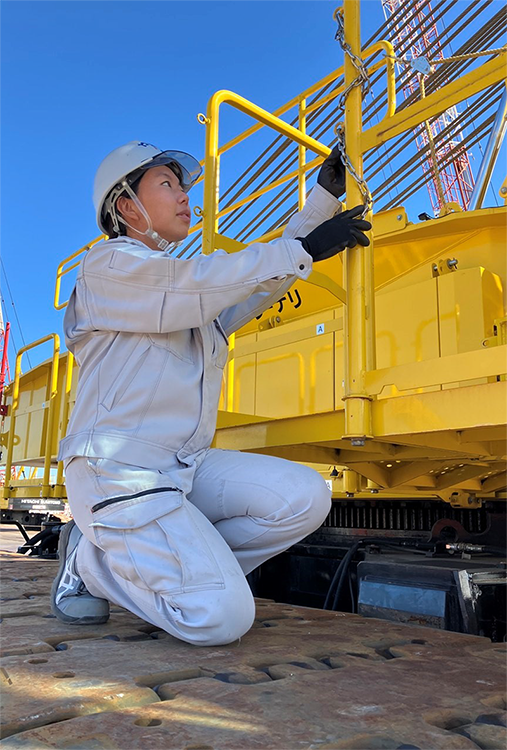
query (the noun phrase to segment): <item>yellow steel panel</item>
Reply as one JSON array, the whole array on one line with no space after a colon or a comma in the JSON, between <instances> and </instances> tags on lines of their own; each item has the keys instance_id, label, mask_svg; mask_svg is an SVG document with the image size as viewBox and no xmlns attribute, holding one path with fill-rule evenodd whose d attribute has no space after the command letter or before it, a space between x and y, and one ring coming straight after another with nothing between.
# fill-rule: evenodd
<instances>
[{"instance_id":1,"label":"yellow steel panel","mask_svg":"<svg viewBox=\"0 0 507 750\"><path fill-rule=\"evenodd\" d=\"M504 427L507 410L507 382L499 382L379 400L372 403L374 436L380 439L403 443L402 437L409 442L415 435L420 435L420 445L432 446L434 442L431 435L420 434L423 424L427 433L453 434L453 439L437 441L442 448L458 455L461 449L471 455L479 449L471 443L459 444L454 433L477 428L490 427L492 434L496 436L496 427ZM220 429L215 437L216 447L246 450L310 443L328 443L340 441L343 435L344 419L343 409L306 416L259 421L255 416L227 414L219 414L218 425ZM483 455L487 455L486 442Z\"/></svg>"},{"instance_id":2,"label":"yellow steel panel","mask_svg":"<svg viewBox=\"0 0 507 750\"><path fill-rule=\"evenodd\" d=\"M13 463L21 464L26 456L40 456L44 454L43 436L47 423L47 409L43 406L48 400L48 394L50 367L46 365L35 368L26 375L21 377L19 397L19 407L20 415L16 418L13 454ZM7 392L7 402L9 406L9 416L5 419L4 428L6 434L10 429L10 416L12 405L12 386Z\"/></svg>"},{"instance_id":3,"label":"yellow steel panel","mask_svg":"<svg viewBox=\"0 0 507 750\"><path fill-rule=\"evenodd\" d=\"M483 349L483 340L493 335L494 321L503 315L502 284L498 276L478 267L446 274L437 279L438 289L441 347L442 356ZM483 379L478 379L461 384L471 385L486 381ZM455 387L461 383L458 381L443 387Z\"/></svg>"},{"instance_id":4,"label":"yellow steel panel","mask_svg":"<svg viewBox=\"0 0 507 750\"><path fill-rule=\"evenodd\" d=\"M407 391L415 387L421 388L428 386L451 383L458 380L461 376L471 382L475 378L487 378L504 375L507 369L506 345L480 351L466 352L456 355L402 365L392 368L385 368L366 373L367 390L370 395L380 394L388 386L394 386L400 391ZM428 431L421 428L421 432Z\"/></svg>"},{"instance_id":5,"label":"yellow steel panel","mask_svg":"<svg viewBox=\"0 0 507 750\"><path fill-rule=\"evenodd\" d=\"M224 428L219 430L215 436L215 446L224 449L251 450L290 445L299 445L307 443L316 443L340 439L344 430L344 409L333 411L320 414L274 419L260 421L254 416L249 421L246 415L238 415L237 425L232 421L235 415L229 414ZM218 424L220 428L222 422L222 415L219 413Z\"/></svg>"},{"instance_id":6,"label":"yellow steel panel","mask_svg":"<svg viewBox=\"0 0 507 750\"><path fill-rule=\"evenodd\" d=\"M432 359L439 356L438 316L436 278L399 288L392 291L388 288L376 296L376 318L377 368L379 369ZM387 396L391 393L384 391L381 396Z\"/></svg>"},{"instance_id":7,"label":"yellow steel panel","mask_svg":"<svg viewBox=\"0 0 507 750\"><path fill-rule=\"evenodd\" d=\"M377 340L377 366L381 368L412 363L439 357L437 292L436 279L431 279L392 291L388 288L382 294L378 294L376 300ZM344 370L343 335L337 331L335 338L335 397L337 405L342 401L344 390L343 384ZM391 395L390 390L382 395Z\"/></svg>"},{"instance_id":8,"label":"yellow steel panel","mask_svg":"<svg viewBox=\"0 0 507 750\"><path fill-rule=\"evenodd\" d=\"M380 400L374 403L373 429L376 436L387 436L410 435L423 432L460 431L473 428L489 426L493 427L505 425L507 410L507 382L499 382L445 390L443 391Z\"/></svg>"},{"instance_id":9,"label":"yellow steel panel","mask_svg":"<svg viewBox=\"0 0 507 750\"><path fill-rule=\"evenodd\" d=\"M435 220L405 225L404 209L396 209L385 222L392 224L393 230L389 233L375 234L374 266L375 285L378 292L388 285L393 289L424 281L432 277L431 262L443 258L458 258L458 268L483 266L503 279L507 278L507 254L498 250L506 245L507 208L502 207L452 214ZM292 303L286 295L281 311L277 303L263 315L262 321L275 313L280 315L284 323L323 309L341 307L332 293L306 282L298 280L291 291ZM344 287L343 268L343 253L318 264L318 271L332 279L340 286ZM244 333L258 330L259 321L254 320L237 333L239 338ZM401 218L399 231L393 231L399 214ZM507 294L504 287L504 305Z\"/></svg>"},{"instance_id":10,"label":"yellow steel panel","mask_svg":"<svg viewBox=\"0 0 507 750\"><path fill-rule=\"evenodd\" d=\"M333 334L325 331L326 322L333 320L332 310L293 323L292 328L314 326L313 335L294 344L288 344L257 353L255 414L280 417L334 409L333 382ZM282 333L282 329L276 329L258 335L261 341L261 336L274 338ZM316 333L322 329L323 333Z\"/></svg>"},{"instance_id":11,"label":"yellow steel panel","mask_svg":"<svg viewBox=\"0 0 507 750\"><path fill-rule=\"evenodd\" d=\"M46 445L46 435L50 389L51 361L47 360L20 377L19 404L15 427L15 438L13 452L13 464L17 465L42 466ZM60 364L58 374L58 391L56 407L56 415L54 420L51 441L51 453L55 462L61 433L65 371L68 353L66 352L60 356ZM78 369L75 365L71 393L71 406L75 399ZM6 389L7 401L10 413L12 401L12 384ZM3 429L3 433L7 434L10 428L10 415L5 418Z\"/></svg>"},{"instance_id":12,"label":"yellow steel panel","mask_svg":"<svg viewBox=\"0 0 507 750\"><path fill-rule=\"evenodd\" d=\"M255 319L241 329L237 335L241 341L243 333L250 333L259 330L259 325L274 315L279 315L284 324L318 312L322 310L331 310L339 304L336 295L331 291L302 280L297 280L291 290L280 301L273 304L263 315L260 321ZM342 262L340 255L319 263L318 268L319 274L329 277L340 287L342 286Z\"/></svg>"},{"instance_id":13,"label":"yellow steel panel","mask_svg":"<svg viewBox=\"0 0 507 750\"><path fill-rule=\"evenodd\" d=\"M335 408L344 408L344 403L343 398L345 391L344 386L345 362L344 343L343 320L343 310L335 310L335 316L337 320L341 320L342 324L342 330L335 331L334 344L334 354L335 376L334 388L335 402Z\"/></svg>"},{"instance_id":14,"label":"yellow steel panel","mask_svg":"<svg viewBox=\"0 0 507 750\"><path fill-rule=\"evenodd\" d=\"M234 357L234 378L233 401L233 411L253 414L255 410L255 373L256 355L253 353L246 354L236 353L239 348L236 340L234 351L229 355ZM257 333L252 333L241 337L241 348L246 344L256 345L257 337ZM227 388L228 377L228 365L225 368L225 388Z\"/></svg>"},{"instance_id":15,"label":"yellow steel panel","mask_svg":"<svg viewBox=\"0 0 507 750\"><path fill-rule=\"evenodd\" d=\"M507 207L452 214L438 219L409 225L401 231L375 239L375 282L377 290L389 284L393 289L404 285L422 281L431 277L431 262L439 259L454 258L458 259L458 269L481 266L505 280L507 275L507 254L501 250L506 245ZM506 291L504 287L504 305L506 301Z\"/></svg>"},{"instance_id":16,"label":"yellow steel panel","mask_svg":"<svg viewBox=\"0 0 507 750\"><path fill-rule=\"evenodd\" d=\"M373 225L373 233L377 242L381 235L389 234L403 230L409 223L405 208L402 205L394 208L374 214L372 223Z\"/></svg>"}]
</instances>

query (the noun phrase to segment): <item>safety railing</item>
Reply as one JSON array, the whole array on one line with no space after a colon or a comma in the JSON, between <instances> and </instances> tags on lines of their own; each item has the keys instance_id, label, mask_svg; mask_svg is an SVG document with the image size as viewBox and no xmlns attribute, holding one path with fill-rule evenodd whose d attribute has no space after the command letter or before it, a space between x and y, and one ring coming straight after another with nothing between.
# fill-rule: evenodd
<instances>
[{"instance_id":1,"label":"safety railing","mask_svg":"<svg viewBox=\"0 0 507 750\"><path fill-rule=\"evenodd\" d=\"M189 231L189 236L203 230L203 252L211 252L209 243L204 240L205 232L209 238L208 226L285 184L297 177L298 209L302 210L306 197L306 175L318 167L330 151L328 147L306 136L306 118L311 113L340 96L344 91L345 83L308 105L307 99L322 89L343 77L343 65L315 83L274 111L270 113L232 92L228 92L232 100L218 99L227 92L218 91L210 101L207 115L199 114L198 121L208 126L210 106L216 107L217 135L218 131L218 110L221 104L227 103L258 120L255 124L217 148L217 160L225 153L241 143L265 126L271 127L299 144L297 168L243 197L238 201L222 209L218 208L219 197L217 192L217 209L215 218L204 217L205 210L196 209L196 215L203 215L203 220L193 225ZM387 69L387 87L388 103L385 117L391 116L396 110L396 98L393 47L388 41L382 40L362 51L362 57L366 60L379 52L385 52L385 57L367 69L371 75L385 65ZM60 301L61 281L64 276L79 266L81 256L97 243L108 237L101 235L61 261L57 269L54 299L54 307L58 310L64 309L69 301ZM331 291L342 303L346 300L344 290L332 280L328 283L323 274L315 274L310 281ZM294 128L283 121L281 116L297 106L298 129ZM282 235L283 226L254 240L268 242ZM215 232L213 249L223 246L230 238L218 236ZM308 147L319 155L310 161L305 161ZM206 158L200 164L206 168L196 185L206 180L207 163ZM300 143L294 136L304 136Z\"/></svg>"},{"instance_id":2,"label":"safety railing","mask_svg":"<svg viewBox=\"0 0 507 750\"><path fill-rule=\"evenodd\" d=\"M5 499L11 496L10 480L13 462L13 453L16 436L16 420L21 413L18 409L19 403L21 368L21 363L23 354L36 347L49 341L53 340L53 353L50 374L48 397L39 408L48 411L48 416L44 433L41 437L44 445L44 462L42 483L40 491L40 497L46 497L50 495L50 475L52 455L52 438L56 416L58 389L58 377L60 346L60 340L58 335L53 333L21 348L17 354L15 366L15 374L12 389L12 400L9 412L10 419L8 437L5 470L6 483L3 492Z\"/></svg>"},{"instance_id":3,"label":"safety railing","mask_svg":"<svg viewBox=\"0 0 507 750\"><path fill-rule=\"evenodd\" d=\"M216 92L209 101L206 114L198 114L198 120L207 127L204 166L204 199L203 222L193 227L191 231L203 230L203 253L213 252L220 219L297 177L298 181L298 206L300 211L303 207L306 195L306 174L320 165L331 149L306 134L306 116L326 103L340 96L345 91L345 83L309 106L306 102L308 96L343 76L344 70L342 66L272 114L235 93L225 90ZM298 144L298 167L223 209L219 209L219 168L221 155L265 126L272 129ZM380 41L361 53L365 60L383 50L385 57L367 69L370 75L385 65L387 70L387 111L382 122L393 115L396 109L396 99L393 48L389 41ZM223 146L218 145L219 121L219 111L222 104L227 104L256 120L258 124L246 130ZM279 117L294 106L298 107L298 129L287 123ZM260 237L255 241L269 241L282 232L283 228ZM316 152L317 157L306 163L306 149Z\"/></svg>"},{"instance_id":4,"label":"safety railing","mask_svg":"<svg viewBox=\"0 0 507 750\"><path fill-rule=\"evenodd\" d=\"M353 79L346 60L344 65L322 80L329 83L345 75L345 82L323 98L307 106L306 99L310 93L318 90L319 83L304 92L289 104L298 107L298 128L293 127L275 114L270 113L233 92L224 90L216 92L209 101L206 113L198 115L199 121L206 126L206 138L204 168L204 205L202 227L203 252L209 254L219 246L227 245L227 239L219 234L219 219L294 178L298 177L298 205L300 210L304 205L306 190L306 173L319 165L330 152L330 148L306 134L306 115L346 91ZM221 155L264 126L270 128L298 144L298 168L245 197L220 211L219 205L219 176ZM361 52L359 44L358 54L365 60L381 51L385 52L385 57L373 65L369 71L370 75L386 64L388 105L383 122L391 118L396 110L394 55L392 45L386 41L382 41ZM224 146L219 147L219 120L220 108L225 103L256 120L257 124L248 129ZM328 290L342 303L347 303L347 293L335 280L323 273L314 271L306 281ZM234 356L230 357L228 368L226 409L231 410L234 399ZM270 241L281 234L282 229L261 236L257 241ZM369 326L369 349L374 351L373 319ZM370 302L369 310L373 309L374 290L372 282L368 287ZM306 162L306 149L314 151L318 156L310 162ZM372 249L364 251L364 255L369 257L372 266L373 262ZM287 105L277 112L281 114L291 107ZM374 355L369 357L369 365L374 365ZM362 130L359 122L358 133ZM231 343L234 348L234 339Z\"/></svg>"},{"instance_id":5,"label":"safety railing","mask_svg":"<svg viewBox=\"0 0 507 750\"><path fill-rule=\"evenodd\" d=\"M69 301L60 302L61 281L64 276L76 268L80 265L81 260L76 260L93 246L107 237L106 235L101 235L63 260L62 260L57 269L54 298L54 305L55 309L60 310L66 307Z\"/></svg>"}]
</instances>

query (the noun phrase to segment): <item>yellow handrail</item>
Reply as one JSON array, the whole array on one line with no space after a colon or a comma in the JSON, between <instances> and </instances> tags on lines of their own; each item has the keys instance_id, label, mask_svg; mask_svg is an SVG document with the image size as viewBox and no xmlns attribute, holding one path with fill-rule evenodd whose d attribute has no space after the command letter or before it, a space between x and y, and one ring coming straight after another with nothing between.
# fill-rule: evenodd
<instances>
[{"instance_id":1,"label":"yellow handrail","mask_svg":"<svg viewBox=\"0 0 507 750\"><path fill-rule=\"evenodd\" d=\"M235 93L227 90L222 90L215 93L209 100L206 117L202 116L201 121L207 125L206 134L204 184L204 199L205 209L203 217L203 253L208 254L213 252L214 247L213 240L218 228L217 224L218 220L219 158L218 142L219 110L221 105L226 103L263 124L286 136L301 146L305 146L324 158L330 153L330 149L316 140L302 133L276 116L252 103Z\"/></svg>"},{"instance_id":2,"label":"yellow handrail","mask_svg":"<svg viewBox=\"0 0 507 750\"><path fill-rule=\"evenodd\" d=\"M377 62L371 67L367 69L368 75L371 75L386 64L387 82L387 111L385 117L379 122L383 122L388 118L393 116L396 110L396 91L394 51L393 45L386 40L381 40L362 52L362 58L365 59L373 55L379 51L385 51L385 58Z\"/></svg>"},{"instance_id":3,"label":"yellow handrail","mask_svg":"<svg viewBox=\"0 0 507 750\"><path fill-rule=\"evenodd\" d=\"M44 403L42 407L49 409L46 433L43 479L40 493L41 497L47 496L51 490L49 485L51 462L51 440L55 418L56 398L58 390L58 376L60 341L58 334L53 333L21 348L17 353L13 386L12 403L10 409L10 419L7 454L5 469L6 484L3 493L4 498L9 498L10 488L7 482L11 478L12 462L15 434L16 412L18 408L21 370L21 361L23 353L53 339L53 354L51 370L49 401Z\"/></svg>"},{"instance_id":4,"label":"yellow handrail","mask_svg":"<svg viewBox=\"0 0 507 750\"><path fill-rule=\"evenodd\" d=\"M67 363L65 375L64 394L64 400L62 418L60 429L60 436L62 440L65 436L70 414L70 395L71 391L74 361L74 355L69 350L67 353ZM59 461L58 466L56 480L57 487L63 487L63 461Z\"/></svg>"},{"instance_id":5,"label":"yellow handrail","mask_svg":"<svg viewBox=\"0 0 507 750\"><path fill-rule=\"evenodd\" d=\"M306 115L339 95L344 89L343 85L339 87L322 99L307 107L306 100L309 92L316 90L317 84L272 114L232 92L220 91L213 96L208 105L207 116L199 115L198 121L209 126L214 115L218 120L218 111L220 104L227 103L258 120L258 124L247 130L221 147L218 146L218 121L216 125L217 134L211 132L211 142L216 138L216 151L213 155L217 168L221 154L238 144L249 135L266 125L285 135L298 143L298 168L244 197L240 200L220 210L218 206L218 184L215 211L215 221L298 176L298 209L302 210L305 200L305 177L307 172L320 165L327 154L316 151L320 156L305 164L306 145L295 137L295 133L306 136ZM394 66L394 52L392 44L384 39L367 48L361 55L365 59L381 51L385 52L385 57L373 65L368 71L370 74L387 65L387 87L388 103L386 115L381 122L392 116L396 109L396 94ZM278 115L297 105L298 107L298 130L279 119ZM206 176L210 162L210 152L207 144L204 162L205 206L207 205ZM339 77L343 72L343 66L322 80L327 83ZM191 228L194 233L201 225ZM267 119L261 115L270 115ZM205 230L203 226L203 243Z\"/></svg>"},{"instance_id":6,"label":"yellow handrail","mask_svg":"<svg viewBox=\"0 0 507 750\"><path fill-rule=\"evenodd\" d=\"M299 209L303 208L305 197L305 174L320 165L327 154L322 154L305 164L305 144L299 144L298 155L298 168L218 212L217 219L227 215L241 207L298 176L298 201ZM276 109L271 117L278 117L294 107L298 106L298 123L300 132L304 132L306 116L324 104L339 96L344 91L344 84L338 87L321 99L309 105L306 102L308 97L342 76L345 66L341 66L306 89L299 96L295 97ZM364 60L381 50L385 51L386 58L376 63L368 72L373 73L387 62L388 82L388 116L395 112L394 54L392 46L388 41L380 41L362 53ZM107 235L101 235L63 260L57 268L54 301L54 309L61 310L67 306L68 300L60 303L61 277L78 267L79 261L67 267L66 265L77 258L103 239L107 239ZM218 156L237 145L267 124L259 120L257 124L247 129L218 148ZM203 226L203 222L199 222L190 229L189 235L199 231ZM206 122L205 116L200 116L200 122ZM205 167L206 158L200 164ZM196 184L205 178L203 174Z\"/></svg>"},{"instance_id":7,"label":"yellow handrail","mask_svg":"<svg viewBox=\"0 0 507 750\"><path fill-rule=\"evenodd\" d=\"M54 305L55 309L60 310L67 306L68 300L64 302L60 302L59 299L61 284L61 278L72 270L78 267L80 263L80 261L73 264L67 268L65 268L66 264L88 251L92 246L105 239L107 239L107 235L100 235L100 236L62 260L57 269L54 299Z\"/></svg>"}]
</instances>

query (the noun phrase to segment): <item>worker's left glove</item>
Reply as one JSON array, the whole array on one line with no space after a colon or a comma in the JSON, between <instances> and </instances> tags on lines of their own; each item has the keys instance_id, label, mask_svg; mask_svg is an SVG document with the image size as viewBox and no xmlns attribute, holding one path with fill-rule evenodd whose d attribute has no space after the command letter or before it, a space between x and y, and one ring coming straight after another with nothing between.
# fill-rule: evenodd
<instances>
[{"instance_id":1,"label":"worker's left glove","mask_svg":"<svg viewBox=\"0 0 507 750\"><path fill-rule=\"evenodd\" d=\"M317 182L326 190L336 198L340 198L345 192L345 168L342 162L338 145L336 145L323 163L317 177Z\"/></svg>"},{"instance_id":2,"label":"worker's left glove","mask_svg":"<svg viewBox=\"0 0 507 750\"><path fill-rule=\"evenodd\" d=\"M364 247L370 246L370 240L363 232L371 230L372 226L370 222L360 218L364 209L361 204L351 209L343 212L324 222L311 231L306 237L296 237L301 243L305 251L317 262L327 259L348 248L353 248L358 244Z\"/></svg>"}]
</instances>

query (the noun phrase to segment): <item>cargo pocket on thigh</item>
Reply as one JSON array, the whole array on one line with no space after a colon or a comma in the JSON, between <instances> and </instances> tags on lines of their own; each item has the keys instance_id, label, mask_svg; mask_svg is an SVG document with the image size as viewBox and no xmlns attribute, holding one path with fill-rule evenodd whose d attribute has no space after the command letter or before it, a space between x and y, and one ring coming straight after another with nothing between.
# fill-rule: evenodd
<instances>
[{"instance_id":1,"label":"cargo pocket on thigh","mask_svg":"<svg viewBox=\"0 0 507 750\"><path fill-rule=\"evenodd\" d=\"M114 573L141 589L161 594L177 594L189 590L223 587L223 579L218 565L205 540L191 518L182 492L174 488L156 488L136 495L105 499L92 507L93 528L98 546L106 553L109 566Z\"/></svg>"}]
</instances>

